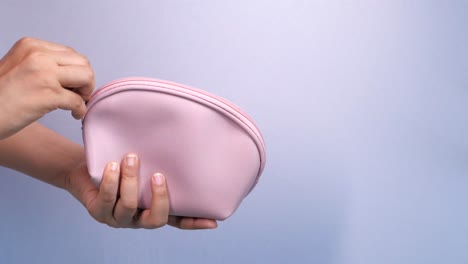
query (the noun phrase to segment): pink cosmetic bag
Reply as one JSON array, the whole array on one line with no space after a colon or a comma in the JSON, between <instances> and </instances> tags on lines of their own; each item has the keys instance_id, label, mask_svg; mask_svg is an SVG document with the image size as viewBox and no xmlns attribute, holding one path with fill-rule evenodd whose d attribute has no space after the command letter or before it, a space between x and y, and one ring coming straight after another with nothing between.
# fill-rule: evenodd
<instances>
[{"instance_id":1,"label":"pink cosmetic bag","mask_svg":"<svg viewBox=\"0 0 468 264\"><path fill-rule=\"evenodd\" d=\"M224 220L233 214L243 200L255 186L265 166L265 145L261 134L251 118L238 107L224 99L202 90L171 82L147 78L126 78L111 82L95 92L87 104L88 111L83 121L83 136L89 172L95 184L99 185L106 163L113 161L120 161L125 154L131 152L138 154L140 161L139 188L139 208L149 208L151 199L150 178L156 172L164 173L167 181L171 215L206 218Z\"/></svg>"}]
</instances>

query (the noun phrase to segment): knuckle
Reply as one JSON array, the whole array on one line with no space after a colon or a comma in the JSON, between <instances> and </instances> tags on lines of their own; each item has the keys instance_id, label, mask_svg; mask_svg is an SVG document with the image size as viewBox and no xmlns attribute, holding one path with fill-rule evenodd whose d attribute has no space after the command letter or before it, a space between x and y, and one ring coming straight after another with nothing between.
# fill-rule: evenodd
<instances>
[{"instance_id":1,"label":"knuckle","mask_svg":"<svg viewBox=\"0 0 468 264\"><path fill-rule=\"evenodd\" d=\"M117 224L115 221L111 221L109 222L104 223L106 224L110 227L115 228L119 228L118 222Z\"/></svg>"},{"instance_id":2,"label":"knuckle","mask_svg":"<svg viewBox=\"0 0 468 264\"><path fill-rule=\"evenodd\" d=\"M101 189L103 192L110 193L115 189L117 185L118 187L118 178L116 177L110 177L110 175L106 174L105 174L102 181L101 185Z\"/></svg>"},{"instance_id":3,"label":"knuckle","mask_svg":"<svg viewBox=\"0 0 468 264\"><path fill-rule=\"evenodd\" d=\"M105 223L106 221L106 219L100 215L96 213L97 212L93 209L91 208L88 208L88 212L90 216L96 220L97 222L101 223Z\"/></svg>"},{"instance_id":4,"label":"knuckle","mask_svg":"<svg viewBox=\"0 0 468 264\"><path fill-rule=\"evenodd\" d=\"M95 77L95 75L94 71L90 68L88 70L87 80L90 82L94 81Z\"/></svg>"},{"instance_id":5,"label":"knuckle","mask_svg":"<svg viewBox=\"0 0 468 264\"><path fill-rule=\"evenodd\" d=\"M116 190L118 185L118 178L114 177L109 177L109 175L105 174L102 180L100 188L100 193L101 191L102 195L109 195L113 194ZM113 199L115 195L112 195Z\"/></svg>"},{"instance_id":6,"label":"knuckle","mask_svg":"<svg viewBox=\"0 0 468 264\"><path fill-rule=\"evenodd\" d=\"M80 59L81 58L83 65L89 65L87 66L91 65L91 64L88 58L85 56L81 54L79 54Z\"/></svg>"},{"instance_id":7,"label":"knuckle","mask_svg":"<svg viewBox=\"0 0 468 264\"><path fill-rule=\"evenodd\" d=\"M179 227L180 229L185 230L189 230L193 229L190 225L184 222L182 222Z\"/></svg>"},{"instance_id":8,"label":"knuckle","mask_svg":"<svg viewBox=\"0 0 468 264\"><path fill-rule=\"evenodd\" d=\"M133 199L123 199L122 201L121 199L122 205L122 207L130 211L133 211L137 209L138 205L138 201Z\"/></svg>"},{"instance_id":9,"label":"knuckle","mask_svg":"<svg viewBox=\"0 0 468 264\"><path fill-rule=\"evenodd\" d=\"M149 223L148 228L153 229L160 228L166 225L168 221L167 218L159 218L154 220Z\"/></svg>"},{"instance_id":10,"label":"knuckle","mask_svg":"<svg viewBox=\"0 0 468 264\"><path fill-rule=\"evenodd\" d=\"M158 200L167 199L168 195L167 188L163 187L160 187L156 189L154 195L158 197Z\"/></svg>"},{"instance_id":11,"label":"knuckle","mask_svg":"<svg viewBox=\"0 0 468 264\"><path fill-rule=\"evenodd\" d=\"M42 59L44 58L46 54L42 51L37 49L32 49L26 54L26 58L33 61L37 60Z\"/></svg>"},{"instance_id":12,"label":"knuckle","mask_svg":"<svg viewBox=\"0 0 468 264\"><path fill-rule=\"evenodd\" d=\"M77 95L72 98L74 98L72 103L72 107L75 109L79 109L83 105L83 101L81 97Z\"/></svg>"},{"instance_id":13,"label":"knuckle","mask_svg":"<svg viewBox=\"0 0 468 264\"><path fill-rule=\"evenodd\" d=\"M105 218L101 217L94 217L94 219L98 222L102 224L107 224L107 222Z\"/></svg>"},{"instance_id":14,"label":"knuckle","mask_svg":"<svg viewBox=\"0 0 468 264\"><path fill-rule=\"evenodd\" d=\"M31 37L23 37L19 39L15 44L15 46L20 47L31 46L35 41L36 43L36 39L35 39Z\"/></svg>"},{"instance_id":15,"label":"knuckle","mask_svg":"<svg viewBox=\"0 0 468 264\"><path fill-rule=\"evenodd\" d=\"M123 166L122 169L122 179L125 180L132 180L132 181L137 179L136 174L136 170L132 167L127 166Z\"/></svg>"},{"instance_id":16,"label":"knuckle","mask_svg":"<svg viewBox=\"0 0 468 264\"><path fill-rule=\"evenodd\" d=\"M76 53L75 49L71 48L73 47L68 46L64 46L64 49L67 51Z\"/></svg>"},{"instance_id":17,"label":"knuckle","mask_svg":"<svg viewBox=\"0 0 468 264\"><path fill-rule=\"evenodd\" d=\"M86 82L87 83L93 83L95 79L95 76L93 71L89 66L83 74L83 78Z\"/></svg>"},{"instance_id":18,"label":"knuckle","mask_svg":"<svg viewBox=\"0 0 468 264\"><path fill-rule=\"evenodd\" d=\"M24 59L24 62L26 66L29 70L36 71L44 69L49 69L53 68L53 64L49 63L50 59L49 55L47 53L34 49L33 49L28 52L27 53Z\"/></svg>"},{"instance_id":19,"label":"knuckle","mask_svg":"<svg viewBox=\"0 0 468 264\"><path fill-rule=\"evenodd\" d=\"M106 204L111 204L115 203L116 199L116 196L111 193L107 192L106 192L102 194L101 201Z\"/></svg>"}]
</instances>

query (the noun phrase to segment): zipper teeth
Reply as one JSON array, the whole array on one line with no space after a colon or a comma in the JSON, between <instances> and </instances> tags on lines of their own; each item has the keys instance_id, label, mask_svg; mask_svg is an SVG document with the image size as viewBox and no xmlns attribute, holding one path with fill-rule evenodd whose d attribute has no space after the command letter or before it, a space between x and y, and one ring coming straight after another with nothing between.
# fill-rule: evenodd
<instances>
[{"instance_id":1,"label":"zipper teeth","mask_svg":"<svg viewBox=\"0 0 468 264\"><path fill-rule=\"evenodd\" d=\"M258 128L252 119L239 107L223 98L212 94L203 90L185 85L183 85L173 82L163 80L147 78L130 77L116 80L111 82L104 85L90 97L88 103L91 103L93 99L97 98L99 94L116 89L120 88L120 83L128 84L132 84L132 82L146 82L176 86L176 87L189 90L193 92L199 93L222 103L231 108L240 114L249 121L254 128L255 134L257 134L263 147L265 147L263 138ZM164 87L169 89L171 87Z\"/></svg>"}]
</instances>

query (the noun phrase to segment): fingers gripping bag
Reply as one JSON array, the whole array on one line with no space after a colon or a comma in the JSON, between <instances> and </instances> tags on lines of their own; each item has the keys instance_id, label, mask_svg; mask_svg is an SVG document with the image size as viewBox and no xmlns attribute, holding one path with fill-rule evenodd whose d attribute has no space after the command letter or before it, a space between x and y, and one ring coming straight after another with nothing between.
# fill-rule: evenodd
<instances>
[{"instance_id":1,"label":"fingers gripping bag","mask_svg":"<svg viewBox=\"0 0 468 264\"><path fill-rule=\"evenodd\" d=\"M94 93L87 104L88 111L83 120L83 137L89 173L96 185L100 183L106 163L113 161L118 161L126 154L132 152L138 154L140 161L140 171L138 180L139 196L139 208L149 208L151 199L150 178L154 173L159 172L165 175L168 189L171 215L224 220L233 214L246 196L250 193L258 181L265 166L265 145L261 134L251 118L238 107L226 100L202 90L172 82L148 78L125 78L108 83Z\"/></svg>"}]
</instances>

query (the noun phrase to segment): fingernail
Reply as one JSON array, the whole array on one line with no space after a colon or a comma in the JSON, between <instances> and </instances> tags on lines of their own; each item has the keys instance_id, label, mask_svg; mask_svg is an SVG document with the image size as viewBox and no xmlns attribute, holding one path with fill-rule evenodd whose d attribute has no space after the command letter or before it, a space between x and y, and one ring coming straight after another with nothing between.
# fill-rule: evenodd
<instances>
[{"instance_id":1,"label":"fingernail","mask_svg":"<svg viewBox=\"0 0 468 264\"><path fill-rule=\"evenodd\" d=\"M111 171L116 171L118 167L118 164L115 162L111 162L110 167Z\"/></svg>"},{"instance_id":2,"label":"fingernail","mask_svg":"<svg viewBox=\"0 0 468 264\"><path fill-rule=\"evenodd\" d=\"M134 154L129 154L130 155L127 155L126 159L128 167L129 166L134 166L136 162L136 155Z\"/></svg>"},{"instance_id":3,"label":"fingernail","mask_svg":"<svg viewBox=\"0 0 468 264\"><path fill-rule=\"evenodd\" d=\"M163 184L163 175L161 173L157 173L153 175L152 180L153 178L153 183L159 186L162 186Z\"/></svg>"}]
</instances>

